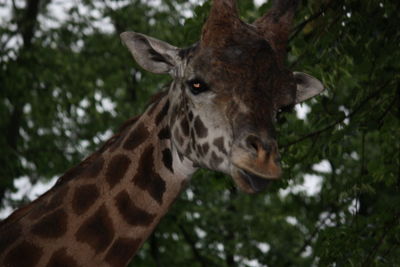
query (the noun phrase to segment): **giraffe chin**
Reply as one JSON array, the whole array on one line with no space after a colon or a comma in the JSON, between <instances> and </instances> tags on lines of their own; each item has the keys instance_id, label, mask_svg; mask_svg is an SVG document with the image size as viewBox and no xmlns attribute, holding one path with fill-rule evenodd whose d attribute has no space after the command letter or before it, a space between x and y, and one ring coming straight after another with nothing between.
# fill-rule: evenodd
<instances>
[{"instance_id":1,"label":"giraffe chin","mask_svg":"<svg viewBox=\"0 0 400 267\"><path fill-rule=\"evenodd\" d=\"M265 178L260 177L256 175L250 173L244 170L240 170L240 173L242 176L247 182L255 192L259 192L263 190L270 184L271 180L268 180Z\"/></svg>"},{"instance_id":2,"label":"giraffe chin","mask_svg":"<svg viewBox=\"0 0 400 267\"><path fill-rule=\"evenodd\" d=\"M271 183L272 179L264 178L251 173L245 170L241 169L237 169L232 176L235 182L240 189L245 192L251 194L260 192L266 189L270 183Z\"/></svg>"}]
</instances>

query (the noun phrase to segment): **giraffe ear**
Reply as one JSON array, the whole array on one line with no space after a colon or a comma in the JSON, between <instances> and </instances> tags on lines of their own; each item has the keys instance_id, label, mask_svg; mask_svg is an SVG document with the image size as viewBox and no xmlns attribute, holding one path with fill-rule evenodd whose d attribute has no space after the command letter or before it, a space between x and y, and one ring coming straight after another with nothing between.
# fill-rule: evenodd
<instances>
[{"instance_id":1,"label":"giraffe ear","mask_svg":"<svg viewBox=\"0 0 400 267\"><path fill-rule=\"evenodd\" d=\"M322 83L317 79L310 75L300 72L293 72L297 87L296 96L296 103L300 103L313 97L321 93L324 89L324 87Z\"/></svg>"},{"instance_id":2,"label":"giraffe ear","mask_svg":"<svg viewBox=\"0 0 400 267\"><path fill-rule=\"evenodd\" d=\"M172 74L175 68L180 60L178 55L179 49L167 43L145 35L133 32L123 32L120 36L122 40L129 50L138 64L146 70L154 73L161 74L168 73Z\"/></svg>"}]
</instances>

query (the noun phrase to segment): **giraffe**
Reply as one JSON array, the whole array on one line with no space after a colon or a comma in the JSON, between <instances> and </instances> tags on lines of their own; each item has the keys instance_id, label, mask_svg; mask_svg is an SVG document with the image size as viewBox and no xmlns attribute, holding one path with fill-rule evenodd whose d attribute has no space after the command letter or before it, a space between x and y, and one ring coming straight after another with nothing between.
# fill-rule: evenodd
<instances>
[{"instance_id":1,"label":"giraffe","mask_svg":"<svg viewBox=\"0 0 400 267\"><path fill-rule=\"evenodd\" d=\"M274 119L279 109L304 101L320 93L324 88L316 78L300 72L290 72L284 65L288 35L298 1L292 0L275 1L271 9L251 25L240 20L235 0L214 0L199 42L188 48L181 49L164 42L139 33L123 32L120 37L137 62L146 70L160 74L170 74L173 80L168 89L157 94L143 114L129 120L98 150L60 177L55 186L35 201L17 210L0 224L0 266L126 266L185 187L193 173L200 168L206 168L226 173L232 177L238 188L247 193L255 193L263 190L269 182L280 177L282 172L279 162L279 153L274 131Z\"/></svg>"}]
</instances>

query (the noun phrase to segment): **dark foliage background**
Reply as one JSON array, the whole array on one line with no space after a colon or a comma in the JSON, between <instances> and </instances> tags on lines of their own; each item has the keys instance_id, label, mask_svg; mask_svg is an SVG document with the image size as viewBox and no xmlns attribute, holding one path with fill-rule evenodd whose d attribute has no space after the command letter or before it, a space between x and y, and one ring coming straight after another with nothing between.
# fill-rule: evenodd
<instances>
[{"instance_id":1,"label":"dark foliage background","mask_svg":"<svg viewBox=\"0 0 400 267\"><path fill-rule=\"evenodd\" d=\"M228 177L208 171L200 171L193 177L191 185L165 218L134 260L131 266L398 266L400 259L400 154L400 110L400 1L394 0L304 0L296 18L288 60L291 69L307 72L319 78L327 88L326 93L305 104L310 109L305 119L299 119L294 112L280 118L279 139L285 172L284 178L264 193L250 196L237 191ZM14 189L14 180L23 176L30 177L32 183L59 175L93 151L125 120L142 111L150 96L165 84L170 78L147 73L138 67L119 40L119 33L126 30L135 30L183 47L196 41L211 4L197 5L184 0L164 0L155 5L150 1L93 0L89 1L28 0L0 1L0 72L0 199L3 206L19 206L28 199L17 200L10 197ZM269 7L268 3L258 8L251 1L243 1L239 2L242 18L251 22ZM310 177L320 182L312 194L302 186ZM53 8L63 2L67 6L65 18L58 17ZM194 17L186 18L187 9L194 11Z\"/></svg>"}]
</instances>

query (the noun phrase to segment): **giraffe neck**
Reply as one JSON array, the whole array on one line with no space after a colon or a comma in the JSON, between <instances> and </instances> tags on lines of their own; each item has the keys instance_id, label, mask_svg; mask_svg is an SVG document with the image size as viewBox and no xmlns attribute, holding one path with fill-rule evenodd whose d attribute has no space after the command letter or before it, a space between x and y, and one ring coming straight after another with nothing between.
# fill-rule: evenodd
<instances>
[{"instance_id":1,"label":"giraffe neck","mask_svg":"<svg viewBox=\"0 0 400 267\"><path fill-rule=\"evenodd\" d=\"M0 227L0 266L56 266L62 263L68 263L72 266L91 266L97 264L101 266L125 266L148 237L187 183L188 179L195 170L192 163L187 159L179 156L171 142L167 118L169 107L168 95L152 104L144 114L128 122L121 132L113 137L98 151L60 178L55 187L36 201L16 212L4 223Z\"/></svg>"}]
</instances>

